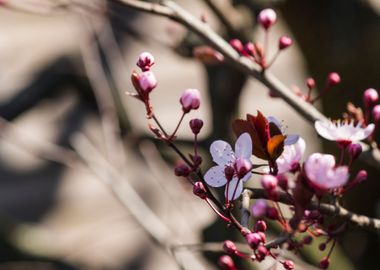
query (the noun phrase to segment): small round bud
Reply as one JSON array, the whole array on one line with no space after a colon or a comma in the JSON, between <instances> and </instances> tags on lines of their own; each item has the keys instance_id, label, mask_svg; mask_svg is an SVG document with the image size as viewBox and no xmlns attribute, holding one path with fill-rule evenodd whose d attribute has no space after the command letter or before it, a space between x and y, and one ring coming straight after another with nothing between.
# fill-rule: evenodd
<instances>
[{"instance_id":1,"label":"small round bud","mask_svg":"<svg viewBox=\"0 0 380 270\"><path fill-rule=\"evenodd\" d=\"M315 86L315 80L312 78L308 78L306 81L306 86L307 84L308 89L313 89Z\"/></svg>"},{"instance_id":2,"label":"small round bud","mask_svg":"<svg viewBox=\"0 0 380 270\"><path fill-rule=\"evenodd\" d=\"M256 233L260 236L262 242L265 243L266 241L266 236L264 232L259 231L259 232Z\"/></svg>"},{"instance_id":3,"label":"small round bud","mask_svg":"<svg viewBox=\"0 0 380 270\"><path fill-rule=\"evenodd\" d=\"M334 72L333 72L328 75L327 84L331 86L332 86L336 85L340 83L341 79L338 73Z\"/></svg>"},{"instance_id":4,"label":"small round bud","mask_svg":"<svg viewBox=\"0 0 380 270\"><path fill-rule=\"evenodd\" d=\"M200 119L195 118L195 119L190 120L189 124L191 129L194 134L198 134L203 126L203 121Z\"/></svg>"},{"instance_id":5,"label":"small round bud","mask_svg":"<svg viewBox=\"0 0 380 270\"><path fill-rule=\"evenodd\" d=\"M193 165L195 166L199 166L202 162L203 160L201 156L197 155L191 155L190 153L191 160L193 161Z\"/></svg>"},{"instance_id":6,"label":"small round bud","mask_svg":"<svg viewBox=\"0 0 380 270\"><path fill-rule=\"evenodd\" d=\"M248 244L253 250L256 250L259 245L262 241L262 240L261 236L257 233L250 233L245 236L245 237Z\"/></svg>"},{"instance_id":7,"label":"small round bud","mask_svg":"<svg viewBox=\"0 0 380 270\"><path fill-rule=\"evenodd\" d=\"M237 252L237 248L233 242L229 240L225 240L227 241L224 241L223 248L226 253L230 255L232 255L236 253Z\"/></svg>"},{"instance_id":8,"label":"small round bud","mask_svg":"<svg viewBox=\"0 0 380 270\"><path fill-rule=\"evenodd\" d=\"M256 253L256 257L257 261L262 262L260 261L264 260L268 253L268 251L266 247L262 245L261 245L257 248Z\"/></svg>"},{"instance_id":9,"label":"small round bud","mask_svg":"<svg viewBox=\"0 0 380 270\"><path fill-rule=\"evenodd\" d=\"M295 265L293 261L291 260L286 260L282 263L284 267L286 270L291 270L295 269Z\"/></svg>"},{"instance_id":10,"label":"small round bud","mask_svg":"<svg viewBox=\"0 0 380 270\"><path fill-rule=\"evenodd\" d=\"M250 161L244 158L238 158L235 163L235 166L238 178L240 179L244 177L250 171L252 167L252 165Z\"/></svg>"},{"instance_id":11,"label":"small round bud","mask_svg":"<svg viewBox=\"0 0 380 270\"><path fill-rule=\"evenodd\" d=\"M314 239L310 236L305 236L303 239L303 243L306 244L311 244L313 240Z\"/></svg>"},{"instance_id":12,"label":"small round bud","mask_svg":"<svg viewBox=\"0 0 380 270\"><path fill-rule=\"evenodd\" d=\"M182 106L183 111L186 113L187 113L191 110L195 110L199 108L200 104L200 99L201 99L199 91L196 89L186 89L182 94L180 98L180 102Z\"/></svg>"},{"instance_id":13,"label":"small round bud","mask_svg":"<svg viewBox=\"0 0 380 270\"><path fill-rule=\"evenodd\" d=\"M263 220L258 220L255 225L254 229L256 232L260 232L258 231L262 232L266 231L267 227L267 225L265 221Z\"/></svg>"},{"instance_id":14,"label":"small round bud","mask_svg":"<svg viewBox=\"0 0 380 270\"><path fill-rule=\"evenodd\" d=\"M186 164L182 163L176 166L174 171L176 176L182 176L187 177L190 173L190 169Z\"/></svg>"},{"instance_id":15,"label":"small round bud","mask_svg":"<svg viewBox=\"0 0 380 270\"><path fill-rule=\"evenodd\" d=\"M218 261L219 266L224 270L236 270L236 268L233 261L231 257L227 255L224 255L220 257Z\"/></svg>"},{"instance_id":16,"label":"small round bud","mask_svg":"<svg viewBox=\"0 0 380 270\"><path fill-rule=\"evenodd\" d=\"M254 44L251 42L249 42L245 44L244 49L247 54L253 57L256 55L256 50Z\"/></svg>"},{"instance_id":17,"label":"small round bud","mask_svg":"<svg viewBox=\"0 0 380 270\"><path fill-rule=\"evenodd\" d=\"M267 208L267 204L265 200L261 199L259 199L252 205L251 210L251 212L252 216L257 218L262 217L265 215L266 215Z\"/></svg>"},{"instance_id":18,"label":"small round bud","mask_svg":"<svg viewBox=\"0 0 380 270\"><path fill-rule=\"evenodd\" d=\"M157 81L153 72L149 71L144 71L139 77L139 85L142 91L143 91L147 94L151 92L157 85Z\"/></svg>"},{"instance_id":19,"label":"small round bud","mask_svg":"<svg viewBox=\"0 0 380 270\"><path fill-rule=\"evenodd\" d=\"M366 180L368 176L367 171L365 170L360 170L356 176L354 181L356 182L354 183L358 183L357 184L362 182Z\"/></svg>"},{"instance_id":20,"label":"small round bud","mask_svg":"<svg viewBox=\"0 0 380 270\"><path fill-rule=\"evenodd\" d=\"M320 251L324 251L326 248L326 243L321 243L318 247L318 248Z\"/></svg>"},{"instance_id":21,"label":"small round bud","mask_svg":"<svg viewBox=\"0 0 380 270\"><path fill-rule=\"evenodd\" d=\"M373 120L376 124L379 123L380 123L380 105L376 105L376 107L375 105L372 111Z\"/></svg>"},{"instance_id":22,"label":"small round bud","mask_svg":"<svg viewBox=\"0 0 380 270\"><path fill-rule=\"evenodd\" d=\"M279 50L283 50L287 48L292 45L293 42L291 38L286 36L282 36L281 38L280 36L279 43Z\"/></svg>"},{"instance_id":23,"label":"small round bud","mask_svg":"<svg viewBox=\"0 0 380 270\"><path fill-rule=\"evenodd\" d=\"M193 191L194 195L195 195L201 198L201 199L205 199L207 196L207 192L202 182L198 181L194 183L193 187Z\"/></svg>"},{"instance_id":24,"label":"small round bud","mask_svg":"<svg viewBox=\"0 0 380 270\"><path fill-rule=\"evenodd\" d=\"M277 176L278 181L278 185L281 189L285 191L287 190L289 186L288 182L288 178L283 174L281 174Z\"/></svg>"},{"instance_id":25,"label":"small round bud","mask_svg":"<svg viewBox=\"0 0 380 270\"><path fill-rule=\"evenodd\" d=\"M272 9L268 8L263 10L259 13L257 20L262 27L266 30L268 30L271 26L275 24L277 19L277 15L275 11Z\"/></svg>"},{"instance_id":26,"label":"small round bud","mask_svg":"<svg viewBox=\"0 0 380 270\"><path fill-rule=\"evenodd\" d=\"M231 39L229 43L237 52L241 53L244 52L244 48L242 42L238 39L233 39L232 40Z\"/></svg>"},{"instance_id":27,"label":"small round bud","mask_svg":"<svg viewBox=\"0 0 380 270\"><path fill-rule=\"evenodd\" d=\"M261 179L261 184L263 188L267 191L271 191L275 189L276 188L278 183L278 179L275 176L271 175L263 175Z\"/></svg>"},{"instance_id":28,"label":"small round bud","mask_svg":"<svg viewBox=\"0 0 380 270\"><path fill-rule=\"evenodd\" d=\"M144 52L140 54L138 60L136 64L143 72L148 71L149 71L151 67L155 62L153 55L148 52Z\"/></svg>"},{"instance_id":29,"label":"small round bud","mask_svg":"<svg viewBox=\"0 0 380 270\"><path fill-rule=\"evenodd\" d=\"M327 269L329 266L330 261L328 257L324 257L320 262L320 268L323 269Z\"/></svg>"},{"instance_id":30,"label":"small round bud","mask_svg":"<svg viewBox=\"0 0 380 270\"><path fill-rule=\"evenodd\" d=\"M267 207L266 214L266 215L269 219L278 220L279 218L279 214L276 208L272 207Z\"/></svg>"},{"instance_id":31,"label":"small round bud","mask_svg":"<svg viewBox=\"0 0 380 270\"><path fill-rule=\"evenodd\" d=\"M365 106L367 107L371 107L376 104L379 100L379 96L378 92L374 89L372 88L368 88L370 89L365 90L363 94L363 101Z\"/></svg>"},{"instance_id":32,"label":"small round bud","mask_svg":"<svg viewBox=\"0 0 380 270\"><path fill-rule=\"evenodd\" d=\"M360 144L356 143L353 143L348 146L348 152L352 160L356 160L362 152L362 148Z\"/></svg>"}]
</instances>

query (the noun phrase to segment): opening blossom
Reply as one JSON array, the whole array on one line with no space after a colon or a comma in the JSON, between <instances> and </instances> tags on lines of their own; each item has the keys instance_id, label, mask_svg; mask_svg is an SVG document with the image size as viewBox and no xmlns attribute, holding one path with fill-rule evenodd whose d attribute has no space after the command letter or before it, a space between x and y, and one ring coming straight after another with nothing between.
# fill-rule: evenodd
<instances>
[{"instance_id":1,"label":"opening blossom","mask_svg":"<svg viewBox=\"0 0 380 270\"><path fill-rule=\"evenodd\" d=\"M252 164L250 160L252 152L252 141L250 135L247 133L243 133L237 140L235 144L235 153L226 141L218 140L213 142L210 147L210 152L214 162L218 165L209 169L204 176L206 182L209 186L216 187L221 187L226 185L225 191L225 195L228 200L234 200L239 197L243 190L243 182L246 182L251 176L251 172Z\"/></svg>"},{"instance_id":2,"label":"opening blossom","mask_svg":"<svg viewBox=\"0 0 380 270\"><path fill-rule=\"evenodd\" d=\"M343 166L335 167L336 162L334 156L327 154L313 153L315 154L310 155L306 161L304 166L306 174L308 180L310 185L318 191L323 192L344 186L347 182L349 177L348 166Z\"/></svg>"},{"instance_id":3,"label":"opening blossom","mask_svg":"<svg viewBox=\"0 0 380 270\"><path fill-rule=\"evenodd\" d=\"M353 142L360 141L366 138L371 135L375 127L375 124L370 124L363 129L360 124L354 125L354 122L340 121L335 122L329 121L323 121L319 120L315 122L315 128L318 134L324 138L328 140L335 141L348 145Z\"/></svg>"},{"instance_id":4,"label":"opening blossom","mask_svg":"<svg viewBox=\"0 0 380 270\"><path fill-rule=\"evenodd\" d=\"M278 168L278 174L282 174L286 172L291 171L298 168L300 160L301 160L304 154L306 146L304 139L303 140L300 136L296 143L290 145L286 145L285 144L283 153L281 155L276 161Z\"/></svg>"}]
</instances>

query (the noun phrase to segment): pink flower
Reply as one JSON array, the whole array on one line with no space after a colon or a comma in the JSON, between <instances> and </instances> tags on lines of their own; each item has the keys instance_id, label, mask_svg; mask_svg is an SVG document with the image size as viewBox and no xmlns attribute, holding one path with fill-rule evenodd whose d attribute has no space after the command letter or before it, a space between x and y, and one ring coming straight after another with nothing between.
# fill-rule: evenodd
<instances>
[{"instance_id":1,"label":"pink flower","mask_svg":"<svg viewBox=\"0 0 380 270\"><path fill-rule=\"evenodd\" d=\"M367 127L363 128L358 124L355 126L353 122L340 121L336 122L328 121L323 121L319 120L315 122L315 128L318 134L324 138L328 140L340 142L347 142L347 144L365 139L372 134L373 131L376 125L370 123Z\"/></svg>"},{"instance_id":2,"label":"pink flower","mask_svg":"<svg viewBox=\"0 0 380 270\"><path fill-rule=\"evenodd\" d=\"M267 30L276 22L277 18L276 12L272 9L268 8L261 11L258 16L258 21L262 26L263 28Z\"/></svg>"},{"instance_id":3,"label":"pink flower","mask_svg":"<svg viewBox=\"0 0 380 270\"><path fill-rule=\"evenodd\" d=\"M283 153L281 155L276 161L278 168L278 174L282 174L286 172L288 172L298 167L299 163L302 158L304 154L306 145L304 140L300 137L299 138L296 143L295 143L291 145L286 145L285 144Z\"/></svg>"},{"instance_id":4,"label":"pink flower","mask_svg":"<svg viewBox=\"0 0 380 270\"><path fill-rule=\"evenodd\" d=\"M243 133L237 140L235 146L235 152L233 152L232 148L227 142L220 140L213 142L210 147L210 152L214 162L218 165L209 169L206 173L204 177L207 184L213 187L221 187L226 185L225 191L225 195L228 200L234 200L239 197L243 190L243 182L246 182L251 176L250 170L252 166L250 159L252 152L252 143L250 135L247 133ZM243 175L243 168L245 172Z\"/></svg>"},{"instance_id":5,"label":"pink flower","mask_svg":"<svg viewBox=\"0 0 380 270\"><path fill-rule=\"evenodd\" d=\"M146 71L139 75L139 85L142 91L143 91L146 93L150 93L157 85L157 81L152 71Z\"/></svg>"},{"instance_id":6,"label":"pink flower","mask_svg":"<svg viewBox=\"0 0 380 270\"><path fill-rule=\"evenodd\" d=\"M180 102L182 106L183 111L187 114L190 110L194 110L199 108L200 104L200 99L201 99L199 91L196 89L186 89L182 94L180 98Z\"/></svg>"},{"instance_id":7,"label":"pink flower","mask_svg":"<svg viewBox=\"0 0 380 270\"><path fill-rule=\"evenodd\" d=\"M331 155L326 154L314 153L306 160L304 168L305 168L306 175L310 185L317 190L323 192L344 186L347 182L349 177L348 168L347 166L343 166L335 167L335 158Z\"/></svg>"},{"instance_id":8,"label":"pink flower","mask_svg":"<svg viewBox=\"0 0 380 270\"><path fill-rule=\"evenodd\" d=\"M148 52L144 52L140 54L138 60L136 64L142 71L149 71L151 67L155 62L153 55Z\"/></svg>"}]
</instances>

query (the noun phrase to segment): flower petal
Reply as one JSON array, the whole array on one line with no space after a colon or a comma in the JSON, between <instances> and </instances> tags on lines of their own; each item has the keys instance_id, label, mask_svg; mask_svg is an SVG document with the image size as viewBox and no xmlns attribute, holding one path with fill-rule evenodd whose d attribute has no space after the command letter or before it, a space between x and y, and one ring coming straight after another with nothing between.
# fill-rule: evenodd
<instances>
[{"instance_id":1,"label":"flower petal","mask_svg":"<svg viewBox=\"0 0 380 270\"><path fill-rule=\"evenodd\" d=\"M317 120L314 125L316 130L319 135L328 140L336 140L337 138L334 133L335 128L333 128L334 126L332 123L324 121L318 120Z\"/></svg>"},{"instance_id":2,"label":"flower petal","mask_svg":"<svg viewBox=\"0 0 380 270\"><path fill-rule=\"evenodd\" d=\"M231 147L227 142L221 140L217 140L212 143L210 147L210 152L212 156L214 162L218 164L220 166L224 166L228 164L233 162L235 159L235 157Z\"/></svg>"},{"instance_id":3,"label":"flower petal","mask_svg":"<svg viewBox=\"0 0 380 270\"><path fill-rule=\"evenodd\" d=\"M370 124L365 128L359 128L359 129L352 137L351 135L351 140L354 141L359 141L365 139L372 134L373 130L375 129L375 125L374 124Z\"/></svg>"},{"instance_id":4,"label":"flower petal","mask_svg":"<svg viewBox=\"0 0 380 270\"><path fill-rule=\"evenodd\" d=\"M348 168L347 166L339 166L341 167L337 167L333 172L334 172L331 176L329 180L331 180L326 183L326 186L330 189L338 188L344 186L347 182L349 177Z\"/></svg>"},{"instance_id":5,"label":"flower petal","mask_svg":"<svg viewBox=\"0 0 380 270\"><path fill-rule=\"evenodd\" d=\"M224 168L220 166L214 166L207 171L204 177L205 180L208 185L214 187L219 187L224 186L227 182L224 171Z\"/></svg>"},{"instance_id":6,"label":"flower petal","mask_svg":"<svg viewBox=\"0 0 380 270\"><path fill-rule=\"evenodd\" d=\"M241 134L237 140L235 144L235 154L236 158L243 158L248 159L251 157L252 153L252 140L249 134L250 133L244 132L246 133Z\"/></svg>"},{"instance_id":7,"label":"flower petal","mask_svg":"<svg viewBox=\"0 0 380 270\"><path fill-rule=\"evenodd\" d=\"M237 199L241 194L243 190L243 183L242 181L237 179L238 178L235 178L228 183L228 189L226 185L225 193L225 197L229 200L231 201ZM227 190L228 192L228 198L227 195ZM236 188L236 192L235 190Z\"/></svg>"},{"instance_id":8,"label":"flower petal","mask_svg":"<svg viewBox=\"0 0 380 270\"><path fill-rule=\"evenodd\" d=\"M251 178L252 174L253 173L249 172L242 178L240 179L244 182L245 182L249 180Z\"/></svg>"},{"instance_id":9,"label":"flower petal","mask_svg":"<svg viewBox=\"0 0 380 270\"><path fill-rule=\"evenodd\" d=\"M291 135L287 135L284 142L285 145L292 145L294 144L299 140L300 136L295 134L289 134Z\"/></svg>"}]
</instances>

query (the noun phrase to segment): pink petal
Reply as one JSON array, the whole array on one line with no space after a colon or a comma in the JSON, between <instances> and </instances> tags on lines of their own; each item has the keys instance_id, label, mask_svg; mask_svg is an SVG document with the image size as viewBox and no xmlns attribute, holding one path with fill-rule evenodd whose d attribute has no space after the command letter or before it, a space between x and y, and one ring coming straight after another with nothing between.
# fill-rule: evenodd
<instances>
[{"instance_id":1,"label":"pink petal","mask_svg":"<svg viewBox=\"0 0 380 270\"><path fill-rule=\"evenodd\" d=\"M365 139L369 136L371 135L375 128L375 126L374 124L370 124L365 128L364 129L362 128L359 130L362 132L358 132L351 137L352 141L359 141Z\"/></svg>"},{"instance_id":2,"label":"pink petal","mask_svg":"<svg viewBox=\"0 0 380 270\"><path fill-rule=\"evenodd\" d=\"M224 168L220 166L214 166L207 171L204 177L205 180L208 185L214 187L219 187L224 186L227 182L224 171Z\"/></svg>"}]
</instances>

